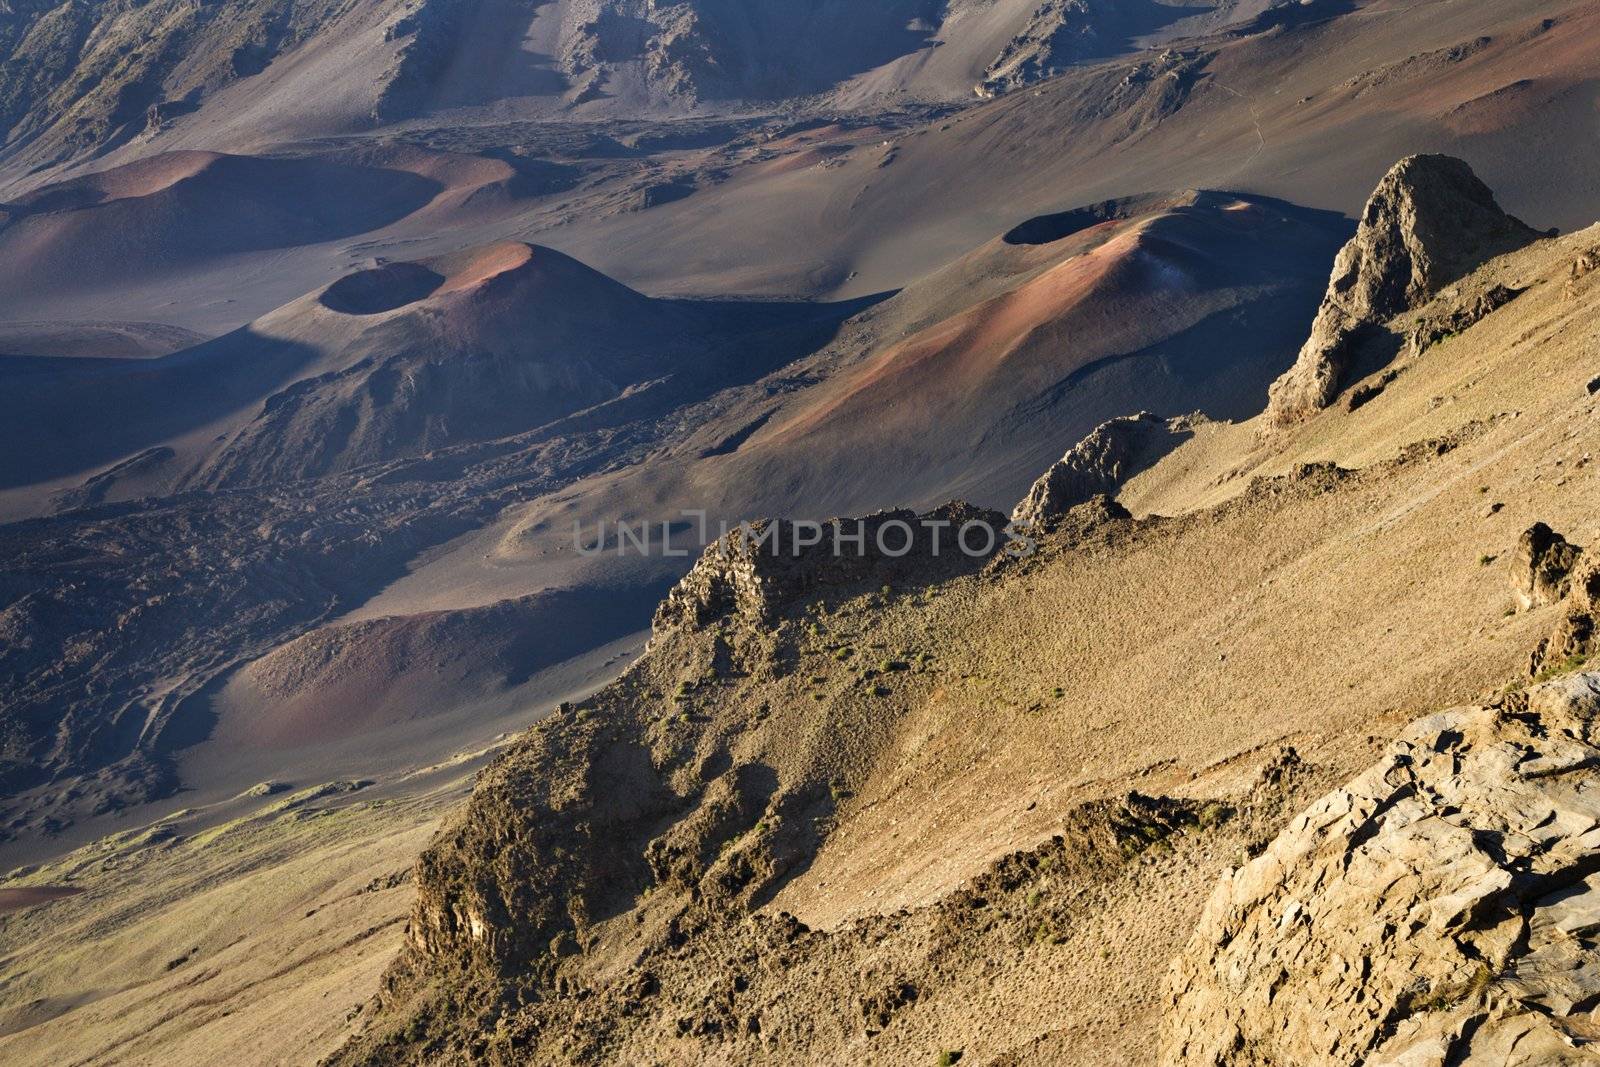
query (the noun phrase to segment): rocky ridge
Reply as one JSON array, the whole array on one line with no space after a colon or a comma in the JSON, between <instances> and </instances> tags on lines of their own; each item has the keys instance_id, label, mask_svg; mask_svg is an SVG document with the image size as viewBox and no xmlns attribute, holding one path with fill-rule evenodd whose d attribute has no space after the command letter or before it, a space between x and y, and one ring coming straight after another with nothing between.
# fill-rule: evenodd
<instances>
[{"instance_id":1,"label":"rocky ridge","mask_svg":"<svg viewBox=\"0 0 1600 1067\"><path fill-rule=\"evenodd\" d=\"M1366 346L1377 343L1388 320L1414 309L1491 258L1519 249L1542 235L1501 210L1493 194L1462 160L1440 155L1418 155L1401 160L1386 174L1365 206L1356 234L1337 256L1326 295L1294 366L1270 387L1269 420L1278 426L1293 424L1330 405L1346 385ZM1507 302L1512 294L1499 294L1444 330L1463 328Z\"/></svg>"},{"instance_id":2,"label":"rocky ridge","mask_svg":"<svg viewBox=\"0 0 1600 1067\"><path fill-rule=\"evenodd\" d=\"M910 510L885 511L859 519L832 519L825 523L798 523L788 520L765 520L743 525L717 540L662 602L653 620L656 634L677 626L701 627L732 616L752 625L772 624L783 608L817 590L875 583L890 588L907 581L922 584L969 570L1008 546L1003 515L953 501L921 516Z\"/></svg>"},{"instance_id":3,"label":"rocky ridge","mask_svg":"<svg viewBox=\"0 0 1600 1067\"><path fill-rule=\"evenodd\" d=\"M1098 496L1114 496L1124 481L1156 461L1185 437L1188 427L1187 420L1163 420L1147 411L1104 422L1065 454L1038 479L1012 513L1012 521L1020 527L1044 529L1053 525L1072 509Z\"/></svg>"},{"instance_id":4,"label":"rocky ridge","mask_svg":"<svg viewBox=\"0 0 1600 1067\"><path fill-rule=\"evenodd\" d=\"M989 65L975 91L981 97L993 97L1061 71L1068 64L1086 57L1098 47L1104 15L1099 5L1086 0L1047 0L1036 9L1025 26Z\"/></svg>"},{"instance_id":5,"label":"rocky ridge","mask_svg":"<svg viewBox=\"0 0 1600 1067\"><path fill-rule=\"evenodd\" d=\"M939 677L921 656L855 670L868 704L786 698L788 680L811 655L849 663L860 655L840 633L855 611L881 612L900 599L913 606L959 582L995 580L1004 562L933 553L930 523L1000 522L1004 517L953 504L926 514L883 512L862 521L870 533L898 520L922 529L911 552L836 558L827 544L787 560L760 553L750 535L794 536L796 523L763 523L715 543L663 603L648 654L614 684L587 701L563 706L484 770L468 804L420 859L406 946L389 971L359 1034L328 1064L643 1062L684 1057L735 1064L773 1055L817 1062L863 1046L897 1055L936 1025L950 972L972 975L971 960L1026 954L1070 967L1074 929L1119 906L1156 862L1184 863L1188 850L1241 849L1268 836L1323 777L1289 749L1272 754L1239 794L1220 800L1130 793L1071 806L1054 833L1034 847L1003 856L939 899L820 931L772 903L814 861L868 772ZM1091 528L1106 537L1107 502L1098 497L1065 516L1060 529Z\"/></svg>"}]
</instances>

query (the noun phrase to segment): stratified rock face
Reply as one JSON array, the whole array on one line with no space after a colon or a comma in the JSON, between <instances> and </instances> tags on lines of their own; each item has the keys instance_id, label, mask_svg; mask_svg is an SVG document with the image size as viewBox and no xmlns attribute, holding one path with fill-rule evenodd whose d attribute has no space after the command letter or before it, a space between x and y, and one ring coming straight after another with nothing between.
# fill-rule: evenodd
<instances>
[{"instance_id":1,"label":"stratified rock face","mask_svg":"<svg viewBox=\"0 0 1600 1067\"><path fill-rule=\"evenodd\" d=\"M1402 160L1384 177L1365 207L1356 235L1340 252L1310 336L1293 367L1271 388L1269 413L1274 424L1290 424L1330 405L1342 388L1360 342L1375 329L1399 314L1417 307L1488 260L1524 246L1541 235L1501 210L1491 190L1460 159L1439 155L1419 155Z\"/></svg>"},{"instance_id":2,"label":"stratified rock face","mask_svg":"<svg viewBox=\"0 0 1600 1067\"><path fill-rule=\"evenodd\" d=\"M1177 431L1169 422L1146 412L1105 422L1076 445L1035 482L1025 499L1014 508L1012 519L1016 524L1044 530L1060 520L1069 510L1098 496L1115 494L1126 479L1152 463L1178 442Z\"/></svg>"},{"instance_id":3,"label":"stratified rock face","mask_svg":"<svg viewBox=\"0 0 1600 1067\"><path fill-rule=\"evenodd\" d=\"M1507 707L1466 707L1418 720L1378 764L1298 817L1262 855L1223 877L1188 947L1173 965L1161 1062L1177 1065L1403 1064L1407 1066L1600 1063L1590 1011L1600 992L1600 724L1600 673L1567 676L1528 691L1526 712Z\"/></svg>"},{"instance_id":4,"label":"stratified rock face","mask_svg":"<svg viewBox=\"0 0 1600 1067\"><path fill-rule=\"evenodd\" d=\"M1010 544L1005 516L954 501L921 516L909 510L886 511L861 519L835 519L822 524L764 520L738 528L713 543L657 609L653 627L657 634L678 627L696 628L732 615L753 623L769 623L783 606L816 589L826 587L895 585L909 578L924 582L974 569Z\"/></svg>"}]
</instances>

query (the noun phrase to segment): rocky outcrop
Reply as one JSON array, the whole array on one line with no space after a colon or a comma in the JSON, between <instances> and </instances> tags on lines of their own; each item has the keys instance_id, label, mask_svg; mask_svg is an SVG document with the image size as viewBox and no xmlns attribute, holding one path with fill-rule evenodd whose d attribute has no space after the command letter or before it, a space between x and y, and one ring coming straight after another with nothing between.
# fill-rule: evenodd
<instances>
[{"instance_id":1,"label":"rocky outcrop","mask_svg":"<svg viewBox=\"0 0 1600 1067\"><path fill-rule=\"evenodd\" d=\"M989 65L975 91L980 98L994 97L1058 73L1068 65L1094 53L1098 46L1105 15L1089 0L1045 0L1003 50Z\"/></svg>"},{"instance_id":2,"label":"rocky outcrop","mask_svg":"<svg viewBox=\"0 0 1600 1067\"><path fill-rule=\"evenodd\" d=\"M731 616L759 625L772 622L784 606L820 589L858 586L865 590L928 582L975 569L1010 545L1004 516L956 501L922 515L908 510L885 511L860 519L833 519L823 523L764 520L740 526L713 543L658 608L653 624L656 635L677 628L698 628Z\"/></svg>"},{"instance_id":3,"label":"rocky outcrop","mask_svg":"<svg viewBox=\"0 0 1600 1067\"><path fill-rule=\"evenodd\" d=\"M1581 252L1570 265L1569 276L1564 292L1568 299L1575 299L1581 291L1584 281L1597 271L1600 271L1600 247Z\"/></svg>"},{"instance_id":4,"label":"rocky outcrop","mask_svg":"<svg viewBox=\"0 0 1600 1067\"><path fill-rule=\"evenodd\" d=\"M1309 1065L1358 1063L1433 1066L1600 1063L1590 1011L1600 997L1600 748L1600 675L1591 672L1536 686L1516 705L1461 708L1421 719L1370 769L1299 816L1261 855L1224 876L1170 977L1170 1003L1162 1041L1162 1062L1177 1065Z\"/></svg>"},{"instance_id":5,"label":"rocky outcrop","mask_svg":"<svg viewBox=\"0 0 1600 1067\"><path fill-rule=\"evenodd\" d=\"M381 88L369 114L374 122L391 122L415 116L425 108L430 88L456 55L457 37L464 21L468 5L461 0L421 0L402 17L385 28L384 41L397 44L393 61L380 78Z\"/></svg>"},{"instance_id":6,"label":"rocky outcrop","mask_svg":"<svg viewBox=\"0 0 1600 1067\"><path fill-rule=\"evenodd\" d=\"M1579 546L1573 545L1543 522L1538 522L1525 531L1519 540L1513 561L1511 581L1524 609L1553 604L1565 599L1570 589L1572 572L1583 552Z\"/></svg>"},{"instance_id":7,"label":"rocky outcrop","mask_svg":"<svg viewBox=\"0 0 1600 1067\"><path fill-rule=\"evenodd\" d=\"M1522 534L1513 561L1511 583L1524 610L1555 605L1562 609L1551 635L1542 641L1529 659L1529 674L1533 677L1576 666L1600 649L1600 555L1578 548L1544 523L1536 523Z\"/></svg>"},{"instance_id":8,"label":"rocky outcrop","mask_svg":"<svg viewBox=\"0 0 1600 1067\"><path fill-rule=\"evenodd\" d=\"M1462 160L1440 155L1419 155L1402 160L1383 178L1365 207L1356 235L1338 254L1327 293L1295 365L1270 388L1269 417L1275 425L1291 424L1329 406L1341 391L1363 345L1391 319L1422 304L1493 257L1522 247L1541 235L1501 210L1492 192Z\"/></svg>"},{"instance_id":9,"label":"rocky outcrop","mask_svg":"<svg viewBox=\"0 0 1600 1067\"><path fill-rule=\"evenodd\" d=\"M1408 337L1410 352L1419 354L1431 346L1466 330L1518 297L1522 291L1499 284L1495 284L1473 297L1433 315L1425 316L1413 326Z\"/></svg>"},{"instance_id":10,"label":"rocky outcrop","mask_svg":"<svg viewBox=\"0 0 1600 1067\"><path fill-rule=\"evenodd\" d=\"M1058 522L1073 508L1101 495L1114 495L1126 480L1154 463L1181 440L1186 428L1177 420L1167 421L1145 412L1104 422L1064 455L1035 482L1025 499L1015 507L1011 520L1018 525L1044 530Z\"/></svg>"}]
</instances>

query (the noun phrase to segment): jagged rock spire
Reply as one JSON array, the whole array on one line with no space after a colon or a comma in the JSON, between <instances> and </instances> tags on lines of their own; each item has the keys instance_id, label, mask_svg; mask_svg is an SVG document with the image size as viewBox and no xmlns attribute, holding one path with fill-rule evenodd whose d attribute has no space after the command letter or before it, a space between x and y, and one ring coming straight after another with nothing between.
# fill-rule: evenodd
<instances>
[{"instance_id":1,"label":"jagged rock spire","mask_svg":"<svg viewBox=\"0 0 1600 1067\"><path fill-rule=\"evenodd\" d=\"M1366 205L1356 234L1337 255L1330 283L1310 335L1293 367L1272 385L1268 412L1273 424L1288 425L1330 405L1344 385L1362 337L1394 317L1420 305L1491 258L1522 247L1542 235L1501 210L1492 192L1463 160L1443 155L1416 155L1400 160L1382 180Z\"/></svg>"}]
</instances>

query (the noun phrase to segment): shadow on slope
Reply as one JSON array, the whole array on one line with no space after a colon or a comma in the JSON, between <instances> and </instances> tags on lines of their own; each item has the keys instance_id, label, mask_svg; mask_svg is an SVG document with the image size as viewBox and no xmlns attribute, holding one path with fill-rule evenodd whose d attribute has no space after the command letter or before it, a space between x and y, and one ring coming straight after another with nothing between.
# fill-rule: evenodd
<instances>
[{"instance_id":1,"label":"shadow on slope","mask_svg":"<svg viewBox=\"0 0 1600 1067\"><path fill-rule=\"evenodd\" d=\"M956 496L1007 509L1064 450L1106 420L1142 409L1232 419L1259 411L1268 384L1291 361L1320 295L1328 261L1350 232L1348 219L1266 198L1211 191L1126 199L1027 221L857 317L849 334L860 346L788 369L723 407L669 459L590 482L582 502L532 510L501 548L508 555L541 554L544 540L569 527L574 509L588 522L633 517L644 499L669 516L675 507L702 509L733 522L761 513L817 517L868 509L887 500L922 506Z\"/></svg>"},{"instance_id":2,"label":"shadow on slope","mask_svg":"<svg viewBox=\"0 0 1600 1067\"><path fill-rule=\"evenodd\" d=\"M272 158L185 151L170 153L38 190L0 208L0 273L13 280L4 303L20 307L30 295L49 296L148 277L220 256L311 244L357 235L393 223L425 206L445 187L439 182L403 170L309 158Z\"/></svg>"},{"instance_id":3,"label":"shadow on slope","mask_svg":"<svg viewBox=\"0 0 1600 1067\"><path fill-rule=\"evenodd\" d=\"M0 363L0 416L0 487L31 485L126 459L155 447L178 448L166 484L218 488L311 478L464 443L520 434L565 419L567 429L618 425L655 416L716 389L750 381L827 343L840 323L872 301L833 304L659 300L642 295L553 250L508 241L420 262L391 262L346 277L233 333L171 356L146 361L12 358ZM116 498L114 486L98 483L95 499ZM205 440L177 440L206 427Z\"/></svg>"}]
</instances>

